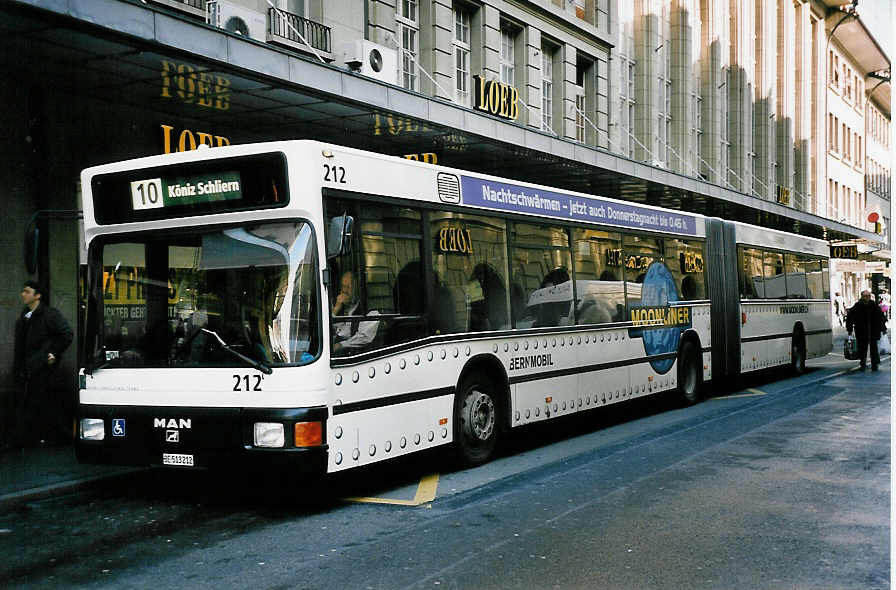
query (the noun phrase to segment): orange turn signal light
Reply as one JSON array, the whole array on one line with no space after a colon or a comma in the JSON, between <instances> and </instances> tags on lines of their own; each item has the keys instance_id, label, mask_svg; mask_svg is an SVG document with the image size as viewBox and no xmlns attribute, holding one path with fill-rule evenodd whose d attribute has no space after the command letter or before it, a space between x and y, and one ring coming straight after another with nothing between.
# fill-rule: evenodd
<instances>
[{"instance_id":1,"label":"orange turn signal light","mask_svg":"<svg viewBox=\"0 0 896 590\"><path fill-rule=\"evenodd\" d=\"M322 422L297 422L294 426L294 443L296 447L318 446L322 444Z\"/></svg>"}]
</instances>

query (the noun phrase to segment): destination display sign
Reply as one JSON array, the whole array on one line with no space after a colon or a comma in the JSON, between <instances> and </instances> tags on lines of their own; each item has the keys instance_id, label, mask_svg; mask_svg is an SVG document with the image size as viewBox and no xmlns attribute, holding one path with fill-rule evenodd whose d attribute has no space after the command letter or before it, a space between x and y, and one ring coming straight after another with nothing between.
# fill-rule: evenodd
<instances>
[{"instance_id":1,"label":"destination display sign","mask_svg":"<svg viewBox=\"0 0 896 590\"><path fill-rule=\"evenodd\" d=\"M633 204L613 202L606 199L577 196L469 177L461 176L462 199L465 204L518 213L528 213L558 218L614 225L623 227L690 235L697 235L696 218L692 215L671 211L660 211Z\"/></svg>"},{"instance_id":2,"label":"destination display sign","mask_svg":"<svg viewBox=\"0 0 896 590\"><path fill-rule=\"evenodd\" d=\"M210 203L218 201L234 200L242 197L241 179L239 172L229 171L212 174L182 177L142 179L130 182L130 194L134 211L140 210Z\"/></svg>"}]
</instances>

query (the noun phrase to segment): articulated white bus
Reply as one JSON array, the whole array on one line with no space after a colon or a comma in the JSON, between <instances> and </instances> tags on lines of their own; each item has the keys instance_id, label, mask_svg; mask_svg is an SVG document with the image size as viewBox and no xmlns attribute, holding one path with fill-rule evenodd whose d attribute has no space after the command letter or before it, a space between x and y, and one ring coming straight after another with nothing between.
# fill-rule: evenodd
<instances>
[{"instance_id":1,"label":"articulated white bus","mask_svg":"<svg viewBox=\"0 0 896 590\"><path fill-rule=\"evenodd\" d=\"M782 364L803 372L806 360L832 350L826 242L694 214L548 188L310 141L292 141L228 147L158 156L90 168L82 173L89 280L86 362L80 377L78 456L84 462L202 467L244 459L288 470L334 472L452 443L464 464L488 461L501 434L509 429L661 392L677 392L687 404L697 401L703 384Z\"/></svg>"}]
</instances>

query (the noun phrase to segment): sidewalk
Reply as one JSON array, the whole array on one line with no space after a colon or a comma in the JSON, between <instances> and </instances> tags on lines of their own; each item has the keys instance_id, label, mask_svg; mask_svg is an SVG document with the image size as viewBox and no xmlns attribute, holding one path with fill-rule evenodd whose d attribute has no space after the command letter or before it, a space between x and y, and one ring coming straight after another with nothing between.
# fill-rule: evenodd
<instances>
[{"instance_id":1,"label":"sidewalk","mask_svg":"<svg viewBox=\"0 0 896 590\"><path fill-rule=\"evenodd\" d=\"M44 498L68 493L91 486L110 479L133 473L137 469L124 467L79 464L75 456L74 447L71 443L57 446L9 450L0 453L0 512L22 504Z\"/></svg>"},{"instance_id":2,"label":"sidewalk","mask_svg":"<svg viewBox=\"0 0 896 590\"><path fill-rule=\"evenodd\" d=\"M142 469L123 467L79 464L76 459L73 446L69 444L51 447L20 449L0 452L0 512L22 504L95 486L114 478L126 476ZM849 370L857 370L857 363L842 360L843 343L846 337L845 328L835 325L833 336L833 353L825 359L841 360ZM876 373L869 372L862 376L864 381L890 380L889 370ZM884 363L889 363L890 355L884 355ZM810 361L810 366L823 359ZM822 362L818 365L826 364L830 366L830 362Z\"/></svg>"}]
</instances>

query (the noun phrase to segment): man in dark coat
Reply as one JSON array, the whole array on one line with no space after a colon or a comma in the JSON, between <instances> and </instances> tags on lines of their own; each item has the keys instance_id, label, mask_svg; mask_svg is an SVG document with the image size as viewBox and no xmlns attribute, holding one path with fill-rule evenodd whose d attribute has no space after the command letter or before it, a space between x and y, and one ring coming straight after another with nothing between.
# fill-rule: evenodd
<instances>
[{"instance_id":1,"label":"man in dark coat","mask_svg":"<svg viewBox=\"0 0 896 590\"><path fill-rule=\"evenodd\" d=\"M882 333L886 333L886 319L880 308L871 298L870 290L863 290L859 301L848 311L846 321L846 329L848 334L852 334L853 329L855 329L861 371L866 369L866 356L870 345L870 353L872 370L877 372L879 363L878 341Z\"/></svg>"},{"instance_id":2,"label":"man in dark coat","mask_svg":"<svg viewBox=\"0 0 896 590\"><path fill-rule=\"evenodd\" d=\"M60 405L50 390L51 378L63 353L72 342L74 332L58 310L42 303L43 291L38 282L29 280L24 283L21 295L25 308L15 325L15 340L14 373L19 383L14 443L19 445L43 441L51 442L62 433L58 430L60 418Z\"/></svg>"}]
</instances>

